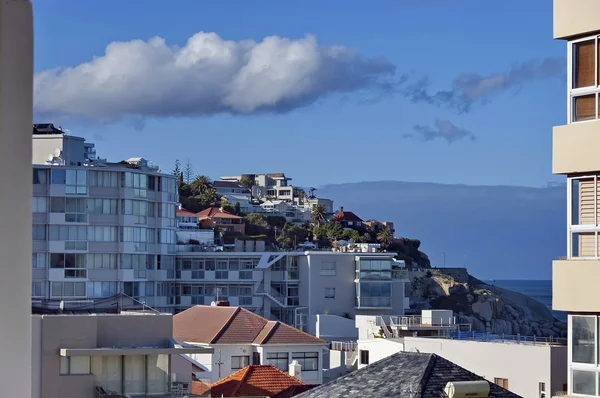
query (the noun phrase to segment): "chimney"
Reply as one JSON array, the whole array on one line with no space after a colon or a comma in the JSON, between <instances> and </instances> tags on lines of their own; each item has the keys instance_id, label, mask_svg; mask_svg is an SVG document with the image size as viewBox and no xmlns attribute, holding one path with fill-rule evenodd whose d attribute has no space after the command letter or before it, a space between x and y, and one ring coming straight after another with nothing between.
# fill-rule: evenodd
<instances>
[{"instance_id":1,"label":"chimney","mask_svg":"<svg viewBox=\"0 0 600 398\"><path fill-rule=\"evenodd\" d=\"M227 307L231 306L230 305L229 301L216 301L215 304L215 306Z\"/></svg>"},{"instance_id":2,"label":"chimney","mask_svg":"<svg viewBox=\"0 0 600 398\"><path fill-rule=\"evenodd\" d=\"M289 368L289 375L295 378L300 381L302 381L301 373L302 373L301 369L301 365L299 364L297 360L294 360L290 363Z\"/></svg>"}]
</instances>

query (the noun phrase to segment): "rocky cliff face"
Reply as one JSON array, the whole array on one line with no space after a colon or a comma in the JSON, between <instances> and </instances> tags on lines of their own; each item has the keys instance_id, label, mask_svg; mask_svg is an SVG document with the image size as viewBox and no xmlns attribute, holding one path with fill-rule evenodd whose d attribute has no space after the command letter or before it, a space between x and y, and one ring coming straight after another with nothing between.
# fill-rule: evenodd
<instances>
[{"instance_id":1,"label":"rocky cliff face","mask_svg":"<svg viewBox=\"0 0 600 398\"><path fill-rule=\"evenodd\" d=\"M470 323L474 331L482 331L497 334L514 335L519 334L528 336L551 337L566 337L566 324L554 318L551 311L543 304L522 294L487 284L469 275L465 272L448 275L437 269L418 274L413 278L409 289L411 304L411 309L419 310L424 309L450 309L454 311L460 323Z\"/></svg>"}]
</instances>

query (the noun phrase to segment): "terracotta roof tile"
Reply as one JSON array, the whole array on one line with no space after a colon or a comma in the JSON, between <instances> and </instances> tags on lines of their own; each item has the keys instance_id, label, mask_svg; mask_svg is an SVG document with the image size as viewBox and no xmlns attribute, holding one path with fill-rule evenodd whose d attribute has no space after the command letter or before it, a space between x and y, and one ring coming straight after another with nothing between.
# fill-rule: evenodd
<instances>
[{"instance_id":1,"label":"terracotta roof tile","mask_svg":"<svg viewBox=\"0 0 600 398\"><path fill-rule=\"evenodd\" d=\"M208 344L318 344L325 345L327 342L278 321L270 321L250 311L240 307L225 307L196 305L174 316L173 321L173 337L180 341Z\"/></svg>"},{"instance_id":2,"label":"terracotta roof tile","mask_svg":"<svg viewBox=\"0 0 600 398\"><path fill-rule=\"evenodd\" d=\"M207 394L210 390L210 385L201 381L192 381L191 386L191 393L194 395L201 396Z\"/></svg>"},{"instance_id":3,"label":"terracotta roof tile","mask_svg":"<svg viewBox=\"0 0 600 398\"><path fill-rule=\"evenodd\" d=\"M213 339L229 321L236 311L237 307L194 306L178 314L173 317L173 337L179 341L209 344Z\"/></svg>"},{"instance_id":4,"label":"terracotta roof tile","mask_svg":"<svg viewBox=\"0 0 600 398\"><path fill-rule=\"evenodd\" d=\"M201 211L197 214L200 219L224 218L239 219L243 218L242 217L229 213L223 211L219 208L215 207L211 207Z\"/></svg>"},{"instance_id":5,"label":"terracotta roof tile","mask_svg":"<svg viewBox=\"0 0 600 398\"><path fill-rule=\"evenodd\" d=\"M211 397L233 397L272 396L288 389L293 386L305 386L302 382L275 367L271 365L250 365L211 385Z\"/></svg>"}]
</instances>

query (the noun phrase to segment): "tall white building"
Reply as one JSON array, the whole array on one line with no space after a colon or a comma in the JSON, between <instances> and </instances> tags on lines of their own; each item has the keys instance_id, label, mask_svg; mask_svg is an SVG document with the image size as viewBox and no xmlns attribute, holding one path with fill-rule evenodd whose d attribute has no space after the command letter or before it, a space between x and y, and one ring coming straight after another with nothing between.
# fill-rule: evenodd
<instances>
[{"instance_id":1,"label":"tall white building","mask_svg":"<svg viewBox=\"0 0 600 398\"><path fill-rule=\"evenodd\" d=\"M142 158L134 158L118 163L110 163L96 158L93 144L87 144L83 138L72 136L50 124L33 126L33 197L32 204L33 218L32 233L33 243L32 264L33 268L32 297L38 305L47 304L47 300L71 302L70 305L81 304L81 299L101 299L121 292L157 307L166 305L168 293L166 286L167 272L174 269L176 236L175 210L178 199L176 178L171 175L163 174Z\"/></svg>"}]
</instances>

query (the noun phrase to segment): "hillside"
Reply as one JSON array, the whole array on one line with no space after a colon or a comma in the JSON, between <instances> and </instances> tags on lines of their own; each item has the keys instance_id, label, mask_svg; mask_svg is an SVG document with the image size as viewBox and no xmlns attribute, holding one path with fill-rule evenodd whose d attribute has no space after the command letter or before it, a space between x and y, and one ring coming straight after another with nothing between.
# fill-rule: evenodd
<instances>
[{"instance_id":1,"label":"hillside","mask_svg":"<svg viewBox=\"0 0 600 398\"><path fill-rule=\"evenodd\" d=\"M395 223L396 235L417 238L423 243L420 249L428 255L433 266L444 267L444 256L447 266L467 266L470 273L484 279L551 279L551 261L565 254L566 230L566 187L535 188L510 186L473 186L391 181L387 182L364 182L322 186L317 192L318 196L334 199L336 206L341 205L365 219L389 220Z\"/></svg>"}]
</instances>

